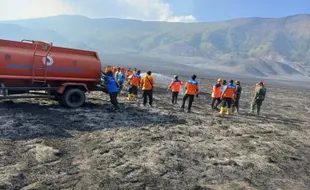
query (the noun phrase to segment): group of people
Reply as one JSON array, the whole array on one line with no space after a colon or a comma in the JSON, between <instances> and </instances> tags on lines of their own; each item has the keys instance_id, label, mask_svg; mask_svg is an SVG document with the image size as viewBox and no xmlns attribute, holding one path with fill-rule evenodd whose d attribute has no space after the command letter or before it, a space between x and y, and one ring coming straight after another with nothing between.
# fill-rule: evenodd
<instances>
[{"instance_id":1,"label":"group of people","mask_svg":"<svg viewBox=\"0 0 310 190\"><path fill-rule=\"evenodd\" d=\"M222 103L220 110L220 114L223 114L226 107L226 114L229 115L233 112L236 111L238 114L239 110L239 103L241 95L242 89L240 82L241 81L236 81L230 80L228 84L227 85L227 81L220 78L216 81L218 82L213 86L213 90L211 95L212 97L211 107L214 109L218 109L219 104Z\"/></svg>"},{"instance_id":2,"label":"group of people","mask_svg":"<svg viewBox=\"0 0 310 190\"><path fill-rule=\"evenodd\" d=\"M197 76L195 75L194 75L186 82L185 87L182 105L181 107L182 111L184 110L186 101L189 100L188 105L188 112L191 112L192 104L196 95L197 98L199 94L199 86L198 81L196 81ZM179 93L183 84L183 82L179 80L177 74L176 76L175 74L174 79L170 84L168 88L168 92L170 89L172 92L172 104L177 104L177 101Z\"/></svg>"},{"instance_id":3,"label":"group of people","mask_svg":"<svg viewBox=\"0 0 310 190\"><path fill-rule=\"evenodd\" d=\"M127 99L131 101L137 101L138 91L139 87L141 87L143 92L143 104L145 107L148 101L150 106L153 106L153 91L154 79L152 75L152 71L148 71L145 76L141 77L141 71L135 68L132 72L130 68L125 72L124 67L116 67L106 66L103 79L105 84L105 92L109 94L111 102L114 106L114 109L117 110L120 108L118 102L117 97L120 93L123 88L125 81L129 86L128 96Z\"/></svg>"},{"instance_id":4,"label":"group of people","mask_svg":"<svg viewBox=\"0 0 310 190\"><path fill-rule=\"evenodd\" d=\"M237 81L230 80L229 83L221 78L219 78L216 84L214 84L212 88L211 99L212 97L211 104L211 109L219 110L219 114L224 114L226 108L226 114L229 115L234 112L239 113L239 102L241 97L242 89L240 81L236 80ZM185 87L185 94L183 98L183 102L181 108L183 111L184 109L186 100L189 98L188 108L188 112L192 112L191 111L192 104L195 96L198 97L199 91L199 86L196 80L197 75L193 75L191 79L186 82ZM264 82L258 82L255 87L251 104L250 112L253 114L255 110L258 115L260 114L261 107L266 95L266 88ZM169 84L168 90L172 90L172 104L177 104L178 95L181 89L183 82L178 79L178 76L174 76L174 80ZM217 107L221 104L220 109Z\"/></svg>"},{"instance_id":5,"label":"group of people","mask_svg":"<svg viewBox=\"0 0 310 190\"><path fill-rule=\"evenodd\" d=\"M104 79L106 88L106 92L110 95L111 103L114 105L115 109L119 109L117 98L117 96L123 88L125 81L129 86L128 96L127 99L131 101L137 101L138 90L141 86L143 93L143 105L146 106L148 100L149 105L153 107L153 91L154 79L152 75L152 71L148 71L145 76L141 77L141 71L135 68L132 72L130 68L126 70L122 67L113 67L109 66L105 68ZM239 102L241 97L242 89L240 82L231 80L228 82L220 77L213 86L211 96L211 108L215 110L219 110L219 114L224 114L226 108L226 114L229 115L234 112L239 113ZM184 87L184 94L181 109L184 112L186 101L188 100L187 112L191 112L193 101L194 103L194 98L199 96L199 86L196 75L193 75L185 84L175 75L173 80L169 85L167 90L172 92L172 104L177 104L179 93ZM266 88L264 82L258 82L254 90L252 102L251 103L250 112L254 113L255 108L258 115L260 114L261 107L266 95ZM220 108L217 107L221 104Z\"/></svg>"}]
</instances>

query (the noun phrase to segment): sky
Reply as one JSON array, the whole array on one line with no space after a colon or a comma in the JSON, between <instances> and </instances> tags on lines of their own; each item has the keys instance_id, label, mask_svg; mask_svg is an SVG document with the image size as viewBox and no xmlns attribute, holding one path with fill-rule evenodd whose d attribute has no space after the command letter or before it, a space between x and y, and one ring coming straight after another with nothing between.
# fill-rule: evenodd
<instances>
[{"instance_id":1,"label":"sky","mask_svg":"<svg viewBox=\"0 0 310 190\"><path fill-rule=\"evenodd\" d=\"M118 18L124 18L154 21L183 22L209 22L226 20L247 17L280 17L297 14L310 14L310 0L1 0L0 13L0 20L10 20L34 18L67 14L81 15L93 18L105 18L109 17Z\"/></svg>"}]
</instances>

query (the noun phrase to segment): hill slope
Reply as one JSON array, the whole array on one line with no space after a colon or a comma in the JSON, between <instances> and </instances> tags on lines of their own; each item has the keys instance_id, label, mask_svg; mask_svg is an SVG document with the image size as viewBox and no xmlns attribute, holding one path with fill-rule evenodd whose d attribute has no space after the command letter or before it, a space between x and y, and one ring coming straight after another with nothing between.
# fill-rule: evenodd
<instances>
[{"instance_id":1,"label":"hill slope","mask_svg":"<svg viewBox=\"0 0 310 190\"><path fill-rule=\"evenodd\" d=\"M55 31L66 39L72 42L81 42L86 44L90 48L103 53L139 54L141 56L145 56L162 57L166 60L173 62L182 62L186 64L202 65L211 60L216 62L220 61L228 63L232 61L239 62L250 59L256 59L256 62L269 60L288 65L282 67L291 67L286 69L274 70L278 75L292 76L309 75L310 53L310 15L298 15L281 18L248 18L210 23L177 23L155 22L146 22L133 20L111 19L91 19L80 16L75 16L64 15L53 17L13 21L6 22L33 29ZM251 75L264 76L271 76L269 72L265 72L269 68L258 66L262 69L251 69ZM238 64L236 65L228 65L238 72L248 70Z\"/></svg>"}]
</instances>

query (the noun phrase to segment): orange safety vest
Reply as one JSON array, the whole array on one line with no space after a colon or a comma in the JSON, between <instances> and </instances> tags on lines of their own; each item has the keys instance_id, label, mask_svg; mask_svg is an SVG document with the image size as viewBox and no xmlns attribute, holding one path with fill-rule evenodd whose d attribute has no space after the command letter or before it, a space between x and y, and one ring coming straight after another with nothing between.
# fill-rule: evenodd
<instances>
[{"instance_id":1,"label":"orange safety vest","mask_svg":"<svg viewBox=\"0 0 310 190\"><path fill-rule=\"evenodd\" d=\"M118 73L122 71L116 71L114 75L115 78L117 78Z\"/></svg>"},{"instance_id":2,"label":"orange safety vest","mask_svg":"<svg viewBox=\"0 0 310 190\"><path fill-rule=\"evenodd\" d=\"M221 96L221 86L218 82L217 84L213 85L212 98L220 98Z\"/></svg>"},{"instance_id":3,"label":"orange safety vest","mask_svg":"<svg viewBox=\"0 0 310 190\"><path fill-rule=\"evenodd\" d=\"M114 77L117 71L117 67L115 67L117 66L113 67L113 75Z\"/></svg>"},{"instance_id":4,"label":"orange safety vest","mask_svg":"<svg viewBox=\"0 0 310 190\"><path fill-rule=\"evenodd\" d=\"M192 79L188 80L185 86L185 94L191 95L195 95L198 94L199 90L198 82L194 80L190 80Z\"/></svg>"},{"instance_id":5,"label":"orange safety vest","mask_svg":"<svg viewBox=\"0 0 310 190\"><path fill-rule=\"evenodd\" d=\"M176 80L175 80L171 82L168 88L168 89L172 89L172 92L179 92L182 85L183 85L182 81Z\"/></svg>"},{"instance_id":6,"label":"orange safety vest","mask_svg":"<svg viewBox=\"0 0 310 190\"><path fill-rule=\"evenodd\" d=\"M234 96L236 92L236 86L232 84L228 84L224 89L223 96L225 98L234 98Z\"/></svg>"},{"instance_id":7,"label":"orange safety vest","mask_svg":"<svg viewBox=\"0 0 310 190\"><path fill-rule=\"evenodd\" d=\"M130 76L129 79L129 84L133 85L134 86L139 87L140 85L141 76L136 74L134 74Z\"/></svg>"},{"instance_id":8,"label":"orange safety vest","mask_svg":"<svg viewBox=\"0 0 310 190\"><path fill-rule=\"evenodd\" d=\"M105 69L105 73L107 73L107 72L112 70L112 67L110 66L106 66Z\"/></svg>"},{"instance_id":9,"label":"orange safety vest","mask_svg":"<svg viewBox=\"0 0 310 190\"><path fill-rule=\"evenodd\" d=\"M128 77L132 75L132 72L129 70L127 70L126 73L126 77Z\"/></svg>"}]
</instances>

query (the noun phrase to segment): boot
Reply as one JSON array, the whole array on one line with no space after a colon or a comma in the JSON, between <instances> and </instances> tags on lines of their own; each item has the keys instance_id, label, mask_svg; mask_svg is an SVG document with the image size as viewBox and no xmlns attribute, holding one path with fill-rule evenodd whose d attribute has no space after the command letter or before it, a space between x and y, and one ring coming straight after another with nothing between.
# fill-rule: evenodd
<instances>
[{"instance_id":1,"label":"boot","mask_svg":"<svg viewBox=\"0 0 310 190\"><path fill-rule=\"evenodd\" d=\"M128 94L127 100L129 100L130 102L131 98L131 94Z\"/></svg>"},{"instance_id":2,"label":"boot","mask_svg":"<svg viewBox=\"0 0 310 190\"><path fill-rule=\"evenodd\" d=\"M214 109L215 109L214 104L214 102L211 103L211 108Z\"/></svg>"},{"instance_id":3,"label":"boot","mask_svg":"<svg viewBox=\"0 0 310 190\"><path fill-rule=\"evenodd\" d=\"M221 107L220 110L219 114L223 114L224 112L224 107Z\"/></svg>"},{"instance_id":4,"label":"boot","mask_svg":"<svg viewBox=\"0 0 310 190\"><path fill-rule=\"evenodd\" d=\"M230 115L231 113L231 108L227 108L227 110L226 115Z\"/></svg>"},{"instance_id":5,"label":"boot","mask_svg":"<svg viewBox=\"0 0 310 190\"><path fill-rule=\"evenodd\" d=\"M218 106L220 105L220 102L217 102L215 106L214 105L214 109L218 110Z\"/></svg>"},{"instance_id":6,"label":"boot","mask_svg":"<svg viewBox=\"0 0 310 190\"><path fill-rule=\"evenodd\" d=\"M235 111L235 106L232 106L231 109L231 113L234 113ZM227 109L227 111L228 111L228 110Z\"/></svg>"},{"instance_id":7,"label":"boot","mask_svg":"<svg viewBox=\"0 0 310 190\"><path fill-rule=\"evenodd\" d=\"M237 106L235 112L237 114L239 114L239 108Z\"/></svg>"},{"instance_id":8,"label":"boot","mask_svg":"<svg viewBox=\"0 0 310 190\"><path fill-rule=\"evenodd\" d=\"M180 109L180 111L184 112L185 106L183 104Z\"/></svg>"},{"instance_id":9,"label":"boot","mask_svg":"<svg viewBox=\"0 0 310 190\"><path fill-rule=\"evenodd\" d=\"M260 106L257 106L257 115L260 115Z\"/></svg>"},{"instance_id":10,"label":"boot","mask_svg":"<svg viewBox=\"0 0 310 190\"><path fill-rule=\"evenodd\" d=\"M137 96L136 95L132 95L132 98L135 102L137 100Z\"/></svg>"},{"instance_id":11,"label":"boot","mask_svg":"<svg viewBox=\"0 0 310 190\"><path fill-rule=\"evenodd\" d=\"M185 107L185 101L183 101L181 108L183 111Z\"/></svg>"}]
</instances>

